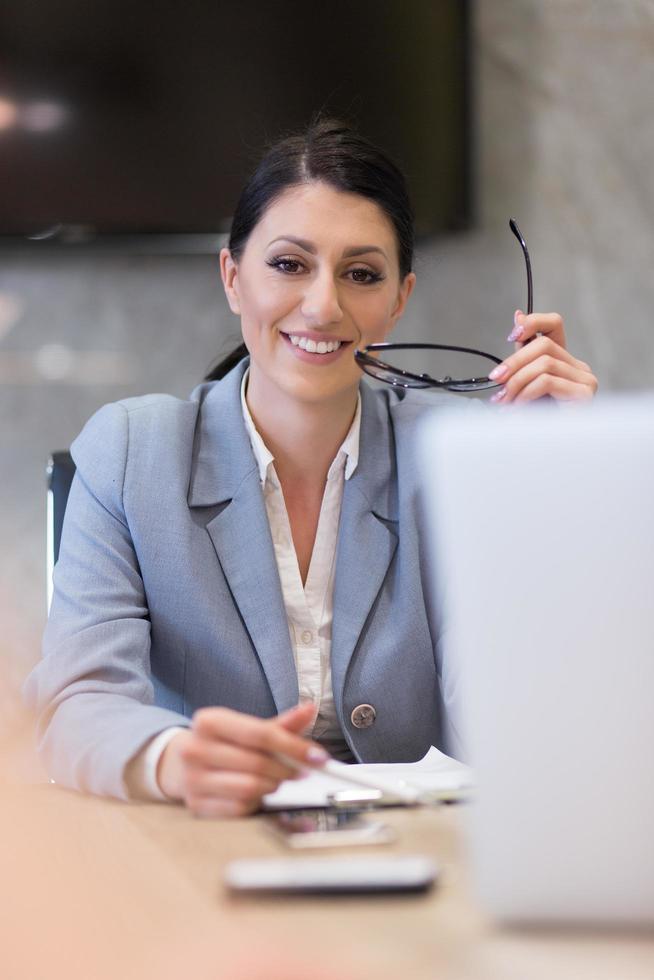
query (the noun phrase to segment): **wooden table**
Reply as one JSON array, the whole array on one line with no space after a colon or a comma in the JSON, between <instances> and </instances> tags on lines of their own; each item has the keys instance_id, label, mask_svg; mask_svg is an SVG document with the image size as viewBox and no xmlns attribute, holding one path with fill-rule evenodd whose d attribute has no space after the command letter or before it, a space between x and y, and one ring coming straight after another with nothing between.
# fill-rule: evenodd
<instances>
[{"instance_id":1,"label":"wooden table","mask_svg":"<svg viewBox=\"0 0 654 980\"><path fill-rule=\"evenodd\" d=\"M1 980L73 980L197 978L201 980L351 980L358 979L521 980L547 978L583 980L652 980L654 976L654 936L641 934L609 936L571 931L508 931L491 926L474 903L468 875L462 832L463 808L454 805L428 810L387 810L383 816L398 832L398 842L379 849L387 853L424 853L434 858L442 868L441 882L431 894L369 897L235 898L226 893L221 882L222 867L232 858L288 854L263 826L260 818L223 822L196 820L180 807L153 804L129 805L77 795L49 785L1 790L1 851L0 961ZM344 853L371 853L373 848L361 848Z\"/></svg>"}]
</instances>

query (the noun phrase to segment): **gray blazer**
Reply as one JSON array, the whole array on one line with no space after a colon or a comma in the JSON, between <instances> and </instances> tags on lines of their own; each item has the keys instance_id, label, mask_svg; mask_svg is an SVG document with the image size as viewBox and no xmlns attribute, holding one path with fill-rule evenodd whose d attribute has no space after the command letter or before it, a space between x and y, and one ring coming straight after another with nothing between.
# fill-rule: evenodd
<instances>
[{"instance_id":1,"label":"gray blazer","mask_svg":"<svg viewBox=\"0 0 654 980\"><path fill-rule=\"evenodd\" d=\"M77 470L68 502L42 659L26 682L26 697L38 716L40 748L50 775L62 785L125 799L125 765L155 734L172 725L185 725L200 706L221 705L267 718L298 703L297 677L281 589L257 466L243 421L239 394L246 358L221 381L200 385L186 401L160 394L128 399L102 407L89 421L71 447ZM434 588L421 534L414 439L417 417L435 403L362 384L361 442L357 470L345 484L337 548L331 658L335 704L345 738L359 762L416 761L432 743L456 752L456 734L451 723L458 685L457 670L440 662L438 617L433 596ZM355 728L350 714L360 704L374 705L376 717L370 728Z\"/></svg>"}]
</instances>

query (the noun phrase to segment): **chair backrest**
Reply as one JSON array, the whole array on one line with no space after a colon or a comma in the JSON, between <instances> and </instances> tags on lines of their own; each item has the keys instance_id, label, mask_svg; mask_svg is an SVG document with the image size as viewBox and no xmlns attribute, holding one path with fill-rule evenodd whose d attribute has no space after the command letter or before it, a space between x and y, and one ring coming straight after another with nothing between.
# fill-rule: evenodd
<instances>
[{"instance_id":1,"label":"chair backrest","mask_svg":"<svg viewBox=\"0 0 654 980\"><path fill-rule=\"evenodd\" d=\"M47 609L49 610L52 598L53 585L52 580L54 567L59 555L59 549L64 517L69 493L76 468L69 451L58 451L52 453L47 466L47 512L46 535L46 583Z\"/></svg>"}]
</instances>

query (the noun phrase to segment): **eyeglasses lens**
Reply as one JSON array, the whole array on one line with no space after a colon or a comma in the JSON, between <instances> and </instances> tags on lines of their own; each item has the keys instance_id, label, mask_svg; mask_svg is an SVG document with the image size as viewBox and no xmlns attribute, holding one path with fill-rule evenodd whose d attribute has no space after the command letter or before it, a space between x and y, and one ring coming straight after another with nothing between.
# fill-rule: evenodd
<instances>
[{"instance_id":1,"label":"eyeglasses lens","mask_svg":"<svg viewBox=\"0 0 654 980\"><path fill-rule=\"evenodd\" d=\"M431 386L429 379L421 380L421 374L439 382L448 390L457 391L472 391L495 387L496 383L488 380L488 373L495 365L494 361L481 355L444 350L400 349L390 349L382 353L380 359L381 363L366 367L366 372L381 380L396 386L421 388Z\"/></svg>"}]
</instances>

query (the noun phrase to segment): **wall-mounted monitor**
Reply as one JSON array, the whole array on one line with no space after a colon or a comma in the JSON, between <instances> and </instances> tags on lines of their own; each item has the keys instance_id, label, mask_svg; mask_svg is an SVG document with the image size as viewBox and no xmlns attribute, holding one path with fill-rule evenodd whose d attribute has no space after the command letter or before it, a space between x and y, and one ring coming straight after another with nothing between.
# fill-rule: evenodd
<instances>
[{"instance_id":1,"label":"wall-mounted monitor","mask_svg":"<svg viewBox=\"0 0 654 980\"><path fill-rule=\"evenodd\" d=\"M4 0L0 12L0 237L6 241L18 236L66 241L121 235L216 233L227 230L239 190L267 142L305 125L318 109L343 115L390 152L409 175L420 233L464 228L471 219L469 49L469 5L463 0L331 0L327 3L205 0Z\"/></svg>"}]
</instances>

